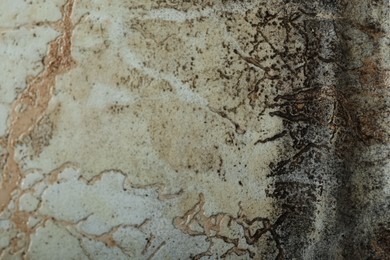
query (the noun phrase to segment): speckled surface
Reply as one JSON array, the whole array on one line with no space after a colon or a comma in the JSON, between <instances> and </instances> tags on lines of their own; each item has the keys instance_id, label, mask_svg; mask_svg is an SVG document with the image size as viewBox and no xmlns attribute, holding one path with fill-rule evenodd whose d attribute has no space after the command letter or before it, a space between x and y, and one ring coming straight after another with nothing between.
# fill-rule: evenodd
<instances>
[{"instance_id":1,"label":"speckled surface","mask_svg":"<svg viewBox=\"0 0 390 260\"><path fill-rule=\"evenodd\" d=\"M0 259L309 259L390 259L390 171L389 160L390 29L390 4L387 0L317 1L290 0L246 1L220 0L146 0L116 1L58 0L46 1L1 0L0 8Z\"/></svg>"}]
</instances>

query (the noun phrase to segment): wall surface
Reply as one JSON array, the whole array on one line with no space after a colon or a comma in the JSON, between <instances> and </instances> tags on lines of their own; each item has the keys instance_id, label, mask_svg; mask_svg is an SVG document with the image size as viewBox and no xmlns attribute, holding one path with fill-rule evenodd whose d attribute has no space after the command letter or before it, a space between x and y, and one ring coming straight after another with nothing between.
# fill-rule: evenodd
<instances>
[{"instance_id":1,"label":"wall surface","mask_svg":"<svg viewBox=\"0 0 390 260\"><path fill-rule=\"evenodd\" d=\"M30 0L0 0L0 259L357 259L390 259L390 2L386 0L181 0Z\"/></svg>"}]
</instances>

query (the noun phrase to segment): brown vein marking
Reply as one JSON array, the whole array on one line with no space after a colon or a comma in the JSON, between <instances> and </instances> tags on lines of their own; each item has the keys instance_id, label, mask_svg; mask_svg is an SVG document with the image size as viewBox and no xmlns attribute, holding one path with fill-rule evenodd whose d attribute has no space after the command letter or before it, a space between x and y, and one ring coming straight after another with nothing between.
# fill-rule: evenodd
<instances>
[{"instance_id":1,"label":"brown vein marking","mask_svg":"<svg viewBox=\"0 0 390 260\"><path fill-rule=\"evenodd\" d=\"M146 243L144 248L143 249L141 253L143 255L145 255L148 250L150 247L152 243L155 239L156 238L153 234L149 234L151 235L147 238L147 243Z\"/></svg>"},{"instance_id":2,"label":"brown vein marking","mask_svg":"<svg viewBox=\"0 0 390 260\"><path fill-rule=\"evenodd\" d=\"M156 249L147 259L149 260L153 258L162 247L165 246L166 242L164 240Z\"/></svg>"},{"instance_id":3,"label":"brown vein marking","mask_svg":"<svg viewBox=\"0 0 390 260\"><path fill-rule=\"evenodd\" d=\"M184 233L193 236L206 236L209 243L207 251L202 252L192 257L194 259L199 259L205 256L212 256L213 254L212 250L214 243L213 239L219 239L232 246L221 256L226 257L234 254L237 256L248 255L250 259L256 257L256 253L251 251L250 247L257 247L256 243L266 234L268 234L274 242L277 252L276 259L284 259L284 251L281 244L279 236L276 230L283 222L286 219L287 213L280 215L274 222L267 218L257 217L253 219L249 219L245 214L241 206L237 216L235 216L225 213L218 213L207 217L204 209L205 203L205 197L201 192L198 202L182 216L174 218L173 225ZM243 232L246 243L240 243L239 239L239 235L228 234L223 231L225 225L229 230L233 224L237 224ZM256 223L261 223L262 227L256 229Z\"/></svg>"},{"instance_id":4,"label":"brown vein marking","mask_svg":"<svg viewBox=\"0 0 390 260\"><path fill-rule=\"evenodd\" d=\"M274 135L274 136L267 138L266 138L262 140L261 139L256 141L254 144L255 145L256 145L260 143L265 143L277 140L278 139L285 136L287 134L287 130L286 132L285 130L280 133Z\"/></svg>"},{"instance_id":5,"label":"brown vein marking","mask_svg":"<svg viewBox=\"0 0 390 260\"><path fill-rule=\"evenodd\" d=\"M75 62L71 55L72 35L74 25L71 18L75 0L68 0L66 4L62 7L62 20L58 22L58 28L63 31L60 36L50 43L48 52L44 60L44 69L40 74L28 81L28 85L26 89L12 105L11 123L6 144L6 148L8 152L8 157L3 169L3 180L0 186L0 211L4 211L11 199L11 194L17 187L21 178L21 171L20 167L15 159L15 146L19 140L30 132L41 118L47 108L53 94L53 90L55 86L55 81L57 76L66 72L75 66Z\"/></svg>"}]
</instances>

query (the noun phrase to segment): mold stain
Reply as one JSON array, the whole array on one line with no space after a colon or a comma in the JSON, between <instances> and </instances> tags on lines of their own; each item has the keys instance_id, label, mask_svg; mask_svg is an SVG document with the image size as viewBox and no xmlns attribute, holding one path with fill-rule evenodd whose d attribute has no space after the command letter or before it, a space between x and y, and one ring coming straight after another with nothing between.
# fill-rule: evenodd
<instances>
[{"instance_id":1,"label":"mold stain","mask_svg":"<svg viewBox=\"0 0 390 260\"><path fill-rule=\"evenodd\" d=\"M200 259L206 257L267 259L366 258L385 258L388 251L388 199L385 195L389 145L387 100L389 89L388 74L381 63L380 42L388 36L388 30L376 15L376 4L363 4L359 1L264 1L254 4L249 1L183 1L129 2L129 9L110 1L104 10L96 3L83 4L90 9L77 28L73 20L75 1L69 0L62 8L62 20L48 24L60 32L60 36L49 43L42 73L28 80L28 86L13 103L9 132L0 139L0 164L2 171L0 194L0 211L13 226L6 229L9 245L0 249L0 258L18 254L25 258L56 250L55 241L65 241L61 248L72 248L75 257L98 257L187 258ZM110 12L116 8L120 10L116 20ZM363 17L356 17L348 12L349 8Z\"/></svg>"}]
</instances>

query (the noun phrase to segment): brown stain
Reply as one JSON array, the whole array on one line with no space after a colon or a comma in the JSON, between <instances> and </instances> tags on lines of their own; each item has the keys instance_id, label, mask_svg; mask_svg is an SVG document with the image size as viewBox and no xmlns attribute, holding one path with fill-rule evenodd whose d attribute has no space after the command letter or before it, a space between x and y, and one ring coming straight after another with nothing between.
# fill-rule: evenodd
<instances>
[{"instance_id":1,"label":"brown stain","mask_svg":"<svg viewBox=\"0 0 390 260\"><path fill-rule=\"evenodd\" d=\"M7 140L8 159L4 167L3 174L3 180L0 187L0 211L5 210L11 199L11 194L17 187L22 175L21 170L15 158L16 153L15 146L19 140L30 133L40 119L47 108L52 96L57 76L66 72L77 64L71 56L72 34L74 26L71 17L75 0L69 0L63 7L62 10L63 19L59 22L59 26L63 32L62 35L50 43L48 53L44 60L44 64L45 68L42 73L28 82L28 86L25 90L12 105L11 124Z\"/></svg>"},{"instance_id":2,"label":"brown stain","mask_svg":"<svg viewBox=\"0 0 390 260\"><path fill-rule=\"evenodd\" d=\"M365 113L360 116L358 120L359 120L360 130L363 136L366 143L383 143L387 144L390 143L390 135L387 130L384 126L377 123L383 118L389 118L390 115L389 112L366 111Z\"/></svg>"},{"instance_id":3,"label":"brown stain","mask_svg":"<svg viewBox=\"0 0 390 260\"><path fill-rule=\"evenodd\" d=\"M77 167L74 163L68 162L66 162L57 168L51 171L48 176L48 184L52 185L59 181L60 174L66 169L69 168L77 168Z\"/></svg>"},{"instance_id":4,"label":"brown stain","mask_svg":"<svg viewBox=\"0 0 390 260\"><path fill-rule=\"evenodd\" d=\"M358 71L359 80L364 88L359 94L363 97L362 100L366 99L370 102L370 106L366 108L360 104L353 101L350 102L349 107L356 111L360 112L357 119L362 136L367 143L390 143L390 136L384 124L382 123L384 119L389 117L389 111L383 107L389 87L388 77L388 71L381 69L378 61L373 57L369 57L363 60L363 65Z\"/></svg>"},{"instance_id":5,"label":"brown stain","mask_svg":"<svg viewBox=\"0 0 390 260\"><path fill-rule=\"evenodd\" d=\"M37 122L35 126L31 131L28 136L28 140L26 142L31 146L35 156L39 156L42 152L45 147L49 146L54 133L55 133L56 127L60 119L61 108L61 104L58 104L53 110L44 114L41 119ZM23 140L24 142L26 138L25 136Z\"/></svg>"},{"instance_id":6,"label":"brown stain","mask_svg":"<svg viewBox=\"0 0 390 260\"><path fill-rule=\"evenodd\" d=\"M375 238L371 243L371 245L374 251L376 257L380 259L390 259L390 229L387 229L383 228L382 230L378 231Z\"/></svg>"},{"instance_id":7,"label":"brown stain","mask_svg":"<svg viewBox=\"0 0 390 260\"><path fill-rule=\"evenodd\" d=\"M28 234L32 232L31 231L27 224L28 223L28 219L31 213L22 211L16 211L11 217L12 222L17 224L17 228L24 233Z\"/></svg>"},{"instance_id":8,"label":"brown stain","mask_svg":"<svg viewBox=\"0 0 390 260\"><path fill-rule=\"evenodd\" d=\"M151 119L150 127L151 137L155 148L163 159L177 172L189 171L197 173L204 173L212 171L220 171L221 166L220 153L218 149L218 142L214 139L219 137L211 138L206 141L205 138L210 136L210 130L216 127L221 122L217 120L216 116L199 107L175 101L167 105L155 106L153 113L155 117Z\"/></svg>"},{"instance_id":9,"label":"brown stain","mask_svg":"<svg viewBox=\"0 0 390 260\"><path fill-rule=\"evenodd\" d=\"M117 247L116 243L112 235L113 234L108 234L110 235L107 235L100 237L100 241L104 242L107 246L111 248L116 247Z\"/></svg>"},{"instance_id":10,"label":"brown stain","mask_svg":"<svg viewBox=\"0 0 390 260\"><path fill-rule=\"evenodd\" d=\"M377 84L381 82L378 82L384 78L382 75L383 73L378 67L377 62L370 57L363 60L363 66L359 69L360 75L360 82L363 84L370 84L375 83Z\"/></svg>"},{"instance_id":11,"label":"brown stain","mask_svg":"<svg viewBox=\"0 0 390 260\"><path fill-rule=\"evenodd\" d=\"M51 137L52 139L54 125L52 123L48 118L49 117L43 117L36 125L33 129L29 135L29 139L25 141L27 142L31 142L32 149L35 156L37 156L43 151L44 147L48 146L50 143ZM23 138L24 142L25 138Z\"/></svg>"},{"instance_id":12,"label":"brown stain","mask_svg":"<svg viewBox=\"0 0 390 260\"><path fill-rule=\"evenodd\" d=\"M108 232L98 236L93 236L93 238L94 240L99 241L105 244L108 248L118 247L118 246L114 238L113 239L113 234L120 228L116 227L114 228Z\"/></svg>"}]
</instances>

